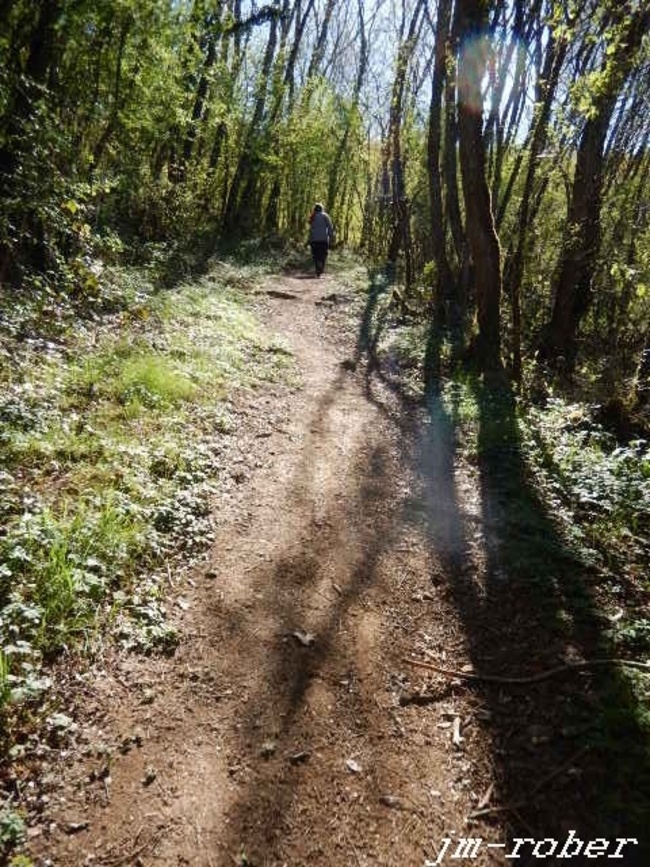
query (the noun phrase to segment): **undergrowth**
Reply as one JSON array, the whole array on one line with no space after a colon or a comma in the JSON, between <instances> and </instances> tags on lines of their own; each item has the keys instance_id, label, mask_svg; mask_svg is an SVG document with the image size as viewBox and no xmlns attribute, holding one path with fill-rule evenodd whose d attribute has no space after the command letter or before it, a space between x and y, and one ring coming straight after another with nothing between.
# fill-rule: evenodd
<instances>
[{"instance_id":1,"label":"undergrowth","mask_svg":"<svg viewBox=\"0 0 650 867\"><path fill-rule=\"evenodd\" d=\"M648 442L636 439L622 446L597 420L599 408L555 397L541 404L519 398L505 385L492 389L455 359L456 351L444 337L427 330L425 312L418 317L403 316L390 283L379 273L371 279L358 340L372 370L421 412L433 435L449 452L452 492L471 476L479 497L482 531L476 536L472 519L455 530L460 537L480 538L486 566L486 606L492 592L504 605L503 641L507 649L508 617L527 623L522 634L514 637L509 662L516 663L520 641L533 656L527 663L544 666L544 658L617 657L650 662L650 450ZM580 738L593 757L585 772L596 780L598 762L616 770L616 783L599 794L597 818L603 828L614 827L622 812L631 828L647 827L647 769L650 764L650 685L647 674L617 666L567 691L564 701L540 703L537 709L563 730L582 732ZM487 628L498 636L500 609L496 604ZM432 374L425 388L424 366L429 363ZM470 604L469 635L476 628Z\"/></svg>"},{"instance_id":2,"label":"undergrowth","mask_svg":"<svg viewBox=\"0 0 650 867\"><path fill-rule=\"evenodd\" d=\"M507 431L508 438L515 438L520 457L564 543L585 567L597 569L610 604L616 602L611 636L619 646L650 654L650 619L646 611L650 580L650 443L637 438L623 446L595 420L598 408L554 397L541 405L514 399L512 411L516 431ZM483 388L473 376L452 363L453 351L447 342L440 341L438 359L440 403L453 428L457 451L469 462L478 463L486 451L503 447L506 437L502 424L511 411L503 405L503 396ZM364 341L382 365L383 376L398 379L401 390L415 399L425 401L423 376L428 328L422 317L399 317L391 286L380 275L373 280L366 309L368 333ZM622 591L620 578L627 579L628 593Z\"/></svg>"},{"instance_id":3,"label":"undergrowth","mask_svg":"<svg viewBox=\"0 0 650 867\"><path fill-rule=\"evenodd\" d=\"M47 662L65 652L92 652L108 631L123 645L148 651L173 649L177 638L166 616L163 590L170 566L181 555L188 564L210 545L213 532L211 500L224 470L221 455L224 438L235 430L229 398L233 390L288 376L291 354L266 334L256 319L251 290L266 267L262 264L242 266L220 262L198 281L160 292L147 270L116 269L104 277L105 294L112 299L82 319L52 302L37 313L30 301L28 309L6 313L0 325L0 483L5 493L0 503L0 702L5 750L10 746L11 719L21 710L28 711L50 686Z\"/></svg>"}]
</instances>

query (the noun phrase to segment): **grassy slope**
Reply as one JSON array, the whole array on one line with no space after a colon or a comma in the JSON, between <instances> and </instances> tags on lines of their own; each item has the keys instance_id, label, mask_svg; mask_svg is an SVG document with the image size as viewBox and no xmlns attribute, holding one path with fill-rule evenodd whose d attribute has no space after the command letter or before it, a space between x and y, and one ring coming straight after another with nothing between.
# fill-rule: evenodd
<instances>
[{"instance_id":1,"label":"grassy slope","mask_svg":"<svg viewBox=\"0 0 650 867\"><path fill-rule=\"evenodd\" d=\"M219 264L200 281L158 293L141 272L122 272L113 276L117 287L107 313L82 320L71 316L53 330L51 318L39 325L55 331L55 339L37 337L39 321L29 309L29 339L5 326L0 384L2 515L3 530L0 541L0 698L5 750L11 746L16 719L39 702L48 685L46 659L71 649L91 651L108 631L126 645L148 649L174 647L175 636L165 620L162 589L169 562L181 555L186 563L201 553L212 540L210 497L218 487L220 441L231 429L228 405L233 390L289 375L291 360L287 351L265 332L256 315L251 291L263 270Z\"/></svg>"}]
</instances>

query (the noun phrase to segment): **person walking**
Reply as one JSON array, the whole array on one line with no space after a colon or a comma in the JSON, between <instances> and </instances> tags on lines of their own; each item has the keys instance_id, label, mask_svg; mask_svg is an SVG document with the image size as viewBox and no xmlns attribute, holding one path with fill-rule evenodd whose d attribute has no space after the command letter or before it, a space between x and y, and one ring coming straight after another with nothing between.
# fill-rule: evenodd
<instances>
[{"instance_id":1,"label":"person walking","mask_svg":"<svg viewBox=\"0 0 650 867\"><path fill-rule=\"evenodd\" d=\"M323 273L329 249L333 243L335 235L335 231L331 218L325 211L321 203L316 203L309 217L310 227L309 239L317 278Z\"/></svg>"}]
</instances>

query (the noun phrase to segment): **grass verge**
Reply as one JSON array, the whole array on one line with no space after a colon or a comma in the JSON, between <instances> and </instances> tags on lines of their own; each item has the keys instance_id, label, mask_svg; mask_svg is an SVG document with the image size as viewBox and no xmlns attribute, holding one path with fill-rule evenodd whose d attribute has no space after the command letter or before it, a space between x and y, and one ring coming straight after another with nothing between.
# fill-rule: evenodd
<instances>
[{"instance_id":1,"label":"grass verge","mask_svg":"<svg viewBox=\"0 0 650 867\"><path fill-rule=\"evenodd\" d=\"M0 507L0 723L3 755L21 753L17 741L30 715L47 707L48 662L64 653L92 653L109 633L124 646L148 651L173 649L177 638L166 617L163 590L170 562L192 563L210 544L213 530L211 500L220 484L223 439L235 431L230 399L234 391L290 377L291 354L264 331L256 315L252 290L265 268L218 263L201 280L160 292L144 272L122 270L111 275L114 286L110 308L84 319L72 316L66 326L45 321L40 330L30 308L29 337L15 323L1 330L0 403L0 483L4 491Z\"/></svg>"}]
</instances>

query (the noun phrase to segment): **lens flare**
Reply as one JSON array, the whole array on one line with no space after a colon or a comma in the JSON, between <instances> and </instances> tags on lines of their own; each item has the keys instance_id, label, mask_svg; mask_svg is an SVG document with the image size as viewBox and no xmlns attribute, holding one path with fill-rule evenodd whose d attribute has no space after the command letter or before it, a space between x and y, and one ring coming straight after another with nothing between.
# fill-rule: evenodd
<instances>
[{"instance_id":1,"label":"lens flare","mask_svg":"<svg viewBox=\"0 0 650 867\"><path fill-rule=\"evenodd\" d=\"M486 33L482 33L466 38L461 47L458 60L458 83L459 97L462 103L473 112L480 114L490 107L497 86L500 104L502 108L512 92L513 87L525 87L527 48L519 39L505 42Z\"/></svg>"}]
</instances>

